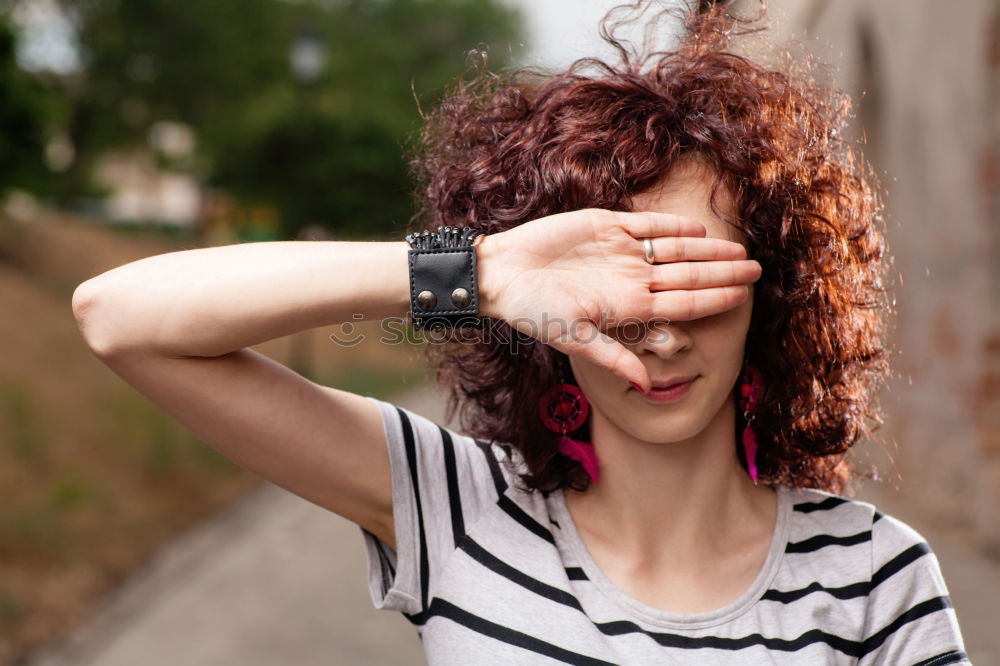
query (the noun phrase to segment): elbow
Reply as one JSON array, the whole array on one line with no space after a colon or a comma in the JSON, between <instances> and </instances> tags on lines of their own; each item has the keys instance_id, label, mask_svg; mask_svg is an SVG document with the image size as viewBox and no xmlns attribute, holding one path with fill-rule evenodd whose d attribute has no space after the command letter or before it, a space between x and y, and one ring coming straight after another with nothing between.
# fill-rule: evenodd
<instances>
[{"instance_id":1,"label":"elbow","mask_svg":"<svg viewBox=\"0 0 1000 666\"><path fill-rule=\"evenodd\" d=\"M105 358L113 354L119 345L109 333L110 328L107 324L104 303L107 297L102 295L96 278L91 278L77 286L72 297L72 310L78 328L87 346L100 358Z\"/></svg>"}]
</instances>

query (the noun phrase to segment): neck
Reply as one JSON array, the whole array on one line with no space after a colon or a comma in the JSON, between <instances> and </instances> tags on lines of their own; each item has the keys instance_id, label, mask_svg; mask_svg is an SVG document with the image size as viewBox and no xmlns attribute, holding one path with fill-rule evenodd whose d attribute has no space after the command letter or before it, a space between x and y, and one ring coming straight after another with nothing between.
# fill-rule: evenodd
<instances>
[{"instance_id":1,"label":"neck","mask_svg":"<svg viewBox=\"0 0 1000 666\"><path fill-rule=\"evenodd\" d=\"M691 438L672 442L651 442L643 441L621 430L596 409L592 413L591 436L601 461L601 480L583 492L565 490L567 505L572 506L575 524L591 539L611 547L637 565L653 567L663 565L697 568L699 563L718 558L749 541L759 540L762 531L772 534L776 504L775 491L763 485L755 486L739 462L734 447L735 414L733 405L727 401L706 428Z\"/></svg>"}]
</instances>

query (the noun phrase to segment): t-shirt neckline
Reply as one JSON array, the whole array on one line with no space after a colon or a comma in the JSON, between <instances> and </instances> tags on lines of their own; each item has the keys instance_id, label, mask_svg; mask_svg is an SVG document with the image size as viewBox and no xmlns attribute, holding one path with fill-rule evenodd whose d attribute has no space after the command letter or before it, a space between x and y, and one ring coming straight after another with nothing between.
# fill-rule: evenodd
<instances>
[{"instance_id":1,"label":"t-shirt neckline","mask_svg":"<svg viewBox=\"0 0 1000 666\"><path fill-rule=\"evenodd\" d=\"M754 580L741 596L723 607L699 613L684 613L670 612L650 606L627 594L604 575L591 556L579 533L565 502L564 490L558 489L550 494L552 508L560 524L565 543L591 582L608 598L632 616L647 623L665 628L682 629L697 629L719 625L732 620L749 610L765 593L776 575L786 548L790 519L791 499L788 488L780 485L775 487L777 495L777 513L769 550L764 563Z\"/></svg>"}]
</instances>

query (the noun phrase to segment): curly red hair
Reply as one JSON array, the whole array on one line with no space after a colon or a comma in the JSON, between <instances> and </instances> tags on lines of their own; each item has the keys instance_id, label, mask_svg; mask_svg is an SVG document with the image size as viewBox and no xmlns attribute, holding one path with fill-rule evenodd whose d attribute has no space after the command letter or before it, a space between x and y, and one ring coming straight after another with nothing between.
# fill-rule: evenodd
<instances>
[{"instance_id":1,"label":"curly red hair","mask_svg":"<svg viewBox=\"0 0 1000 666\"><path fill-rule=\"evenodd\" d=\"M492 234L558 212L587 208L632 211L631 196L649 189L683 159L696 156L714 171L713 199L722 186L735 196L738 225L748 240L748 255L761 263L745 356L762 371L765 389L754 424L759 443L757 464L762 480L774 484L842 492L853 474L844 454L882 421L875 394L890 368L883 338L890 306L883 283L885 244L880 226L882 205L842 133L851 107L849 96L832 86L815 83L815 62L766 67L727 49L732 37L760 30L734 31L735 26L760 20L735 17L712 3L702 3L682 15L684 30L676 48L634 58L608 28L614 9L601 24L601 36L620 51L620 65L585 57L555 75L528 68L500 74L488 72L484 53L474 79L459 82L427 117L412 167L418 183L414 229L440 225L473 226ZM542 391L571 373L565 355L510 328L500 320L489 321L493 336L477 332L473 339L427 345L428 356L450 397L446 411L472 436L516 446L528 468L520 478L528 489L585 488L590 481L579 464L558 452L554 435L543 428L536 407ZM744 425L738 408L734 447L745 466L736 435ZM642 0L623 8L644 9Z\"/></svg>"}]
</instances>

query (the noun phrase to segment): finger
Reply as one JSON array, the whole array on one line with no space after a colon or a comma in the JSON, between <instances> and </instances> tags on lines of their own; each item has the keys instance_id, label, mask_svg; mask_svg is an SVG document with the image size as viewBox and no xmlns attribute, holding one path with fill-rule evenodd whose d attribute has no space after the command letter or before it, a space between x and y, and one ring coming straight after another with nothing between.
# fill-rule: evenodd
<instances>
[{"instance_id":1,"label":"finger","mask_svg":"<svg viewBox=\"0 0 1000 666\"><path fill-rule=\"evenodd\" d=\"M644 365L636 355L619 342L602 332L592 322L579 322L571 334L551 345L567 354L575 354L609 370L626 381L634 383L642 387L643 392L651 389L651 380Z\"/></svg>"},{"instance_id":2,"label":"finger","mask_svg":"<svg viewBox=\"0 0 1000 666\"><path fill-rule=\"evenodd\" d=\"M683 262L660 264L653 267L653 278L650 285L651 291L672 290L691 290L751 283L760 277L762 270L760 264L754 260L741 260L737 261Z\"/></svg>"},{"instance_id":3,"label":"finger","mask_svg":"<svg viewBox=\"0 0 1000 666\"><path fill-rule=\"evenodd\" d=\"M685 261L737 260L747 258L746 248L739 243L719 238L696 238L680 236L678 237L668 237L652 238L654 263Z\"/></svg>"},{"instance_id":4,"label":"finger","mask_svg":"<svg viewBox=\"0 0 1000 666\"><path fill-rule=\"evenodd\" d=\"M659 319L687 321L724 312L738 305L749 297L749 289L746 285L715 287L697 290L673 290L654 292L654 314L652 318Z\"/></svg>"},{"instance_id":5,"label":"finger","mask_svg":"<svg viewBox=\"0 0 1000 666\"><path fill-rule=\"evenodd\" d=\"M616 216L625 231L636 239L651 238L661 236L683 236L704 237L707 233L706 227L702 224L691 218L668 213L650 212L615 212Z\"/></svg>"}]
</instances>

